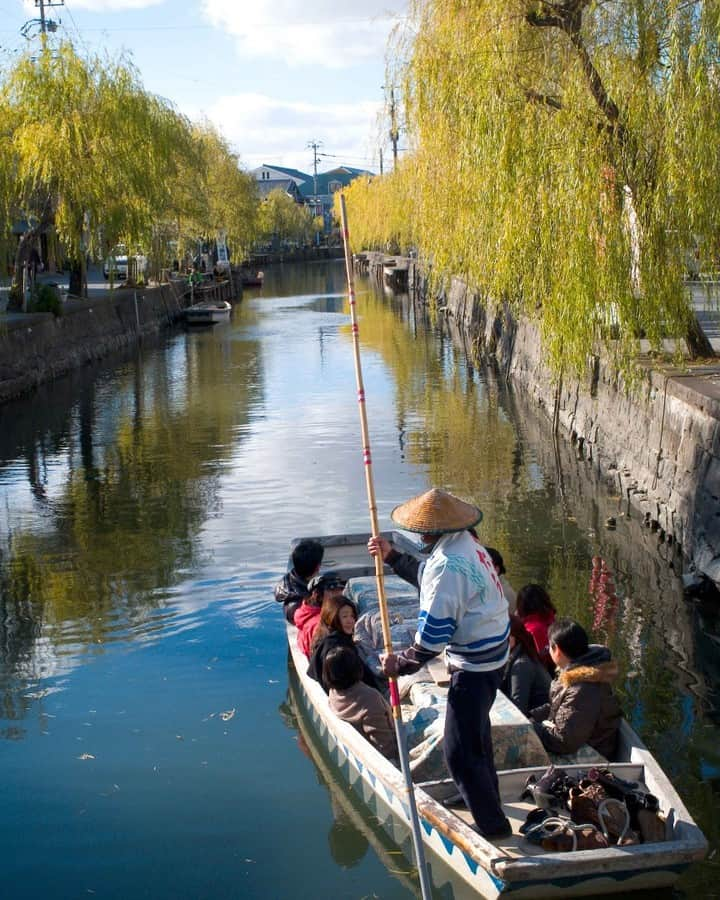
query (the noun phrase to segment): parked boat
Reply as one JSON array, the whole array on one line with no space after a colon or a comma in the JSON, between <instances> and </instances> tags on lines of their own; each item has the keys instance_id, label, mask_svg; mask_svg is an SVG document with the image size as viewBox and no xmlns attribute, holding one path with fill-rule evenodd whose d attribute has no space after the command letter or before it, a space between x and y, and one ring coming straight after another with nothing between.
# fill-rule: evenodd
<instances>
[{"instance_id":1,"label":"parked boat","mask_svg":"<svg viewBox=\"0 0 720 900\"><path fill-rule=\"evenodd\" d=\"M262 286L264 279L264 274L261 270L254 273L248 272L241 274L241 282L243 287L251 287Z\"/></svg>"},{"instance_id":2,"label":"parked boat","mask_svg":"<svg viewBox=\"0 0 720 900\"><path fill-rule=\"evenodd\" d=\"M527 751L519 744L514 747L516 767L499 768L498 779L504 810L513 827L512 837L491 843L472 829L472 818L464 807L449 809L439 800L448 798L453 786L449 778L420 779L421 768L411 761L421 832L433 879L438 888L450 877L462 895L470 888L477 896L491 900L505 894L530 898L628 892L670 886L693 861L704 858L708 843L654 757L627 723L622 722L617 759L606 766L615 776L638 783L658 798L665 821L665 841L572 852L549 852L527 841L519 831L533 805L519 799L529 775L541 776L548 763L526 765ZM348 787L352 787L403 852L412 860L411 833L405 783L401 772L348 723L341 721L332 711L321 685L307 676L307 660L297 647L295 627L287 624L287 636L292 661L297 674L297 699ZM366 549L368 535L336 535L316 538L326 547L322 568L338 571L350 580L349 589L363 613L375 567ZM497 763L498 744L508 740L507 728L498 742L499 722L508 723L497 711L511 708L524 723L524 731L534 736L534 731L511 703L499 694L491 715ZM399 533L386 534L400 550L419 553L418 549ZM587 764L562 766L570 774L588 770ZM388 569L388 594L393 612L392 575Z\"/></svg>"},{"instance_id":3,"label":"parked boat","mask_svg":"<svg viewBox=\"0 0 720 900\"><path fill-rule=\"evenodd\" d=\"M209 300L195 304L185 309L185 320L188 325L210 325L229 320L232 308L230 303L222 300L214 301Z\"/></svg>"}]
</instances>

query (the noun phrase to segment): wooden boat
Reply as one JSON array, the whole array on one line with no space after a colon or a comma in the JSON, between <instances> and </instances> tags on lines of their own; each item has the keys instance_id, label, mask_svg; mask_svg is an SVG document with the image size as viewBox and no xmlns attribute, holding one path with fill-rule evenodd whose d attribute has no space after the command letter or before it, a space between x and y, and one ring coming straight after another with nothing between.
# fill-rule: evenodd
<instances>
[{"instance_id":1,"label":"wooden boat","mask_svg":"<svg viewBox=\"0 0 720 900\"><path fill-rule=\"evenodd\" d=\"M185 311L185 320L188 325L212 325L221 322L229 321L232 308L230 303L222 300L216 301L207 300L189 306Z\"/></svg>"},{"instance_id":2,"label":"wooden boat","mask_svg":"<svg viewBox=\"0 0 720 900\"><path fill-rule=\"evenodd\" d=\"M415 790L421 832L434 885L439 888L449 880L456 886L456 895L468 895L491 899L506 895L529 898L619 893L670 886L692 862L704 858L708 843L654 757L627 723L622 723L617 760L606 766L620 778L639 782L658 798L666 823L665 841L574 852L549 852L527 841L518 831L533 805L519 799L529 775L541 776L546 766L520 766L497 771L503 808L514 828L512 837L490 843L473 830L471 817L465 808L448 809L436 797L447 796L448 780L417 782ZM307 676L307 660L297 647L295 627L287 624L289 650L297 676L297 698L318 737L349 788L353 789L409 859L413 856L406 790L401 772L348 723L337 719L320 684ZM346 579L374 575L374 567L366 549L367 535L337 535L315 538L326 546L323 568L340 572ZM385 534L399 549L417 553L418 549L399 533ZM568 772L586 771L590 765L563 765Z\"/></svg>"},{"instance_id":3,"label":"wooden boat","mask_svg":"<svg viewBox=\"0 0 720 900\"><path fill-rule=\"evenodd\" d=\"M262 286L264 279L264 274L261 270L254 273L243 273L241 276L241 283L243 287L253 287Z\"/></svg>"}]
</instances>

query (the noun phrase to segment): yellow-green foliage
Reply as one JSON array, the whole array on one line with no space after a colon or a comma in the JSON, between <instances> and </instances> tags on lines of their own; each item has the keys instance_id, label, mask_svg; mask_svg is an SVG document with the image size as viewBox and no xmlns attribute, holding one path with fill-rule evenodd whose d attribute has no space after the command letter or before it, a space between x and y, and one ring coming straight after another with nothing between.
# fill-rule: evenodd
<instances>
[{"instance_id":1,"label":"yellow-green foliage","mask_svg":"<svg viewBox=\"0 0 720 900\"><path fill-rule=\"evenodd\" d=\"M268 239L276 238L280 240L285 240L305 242L310 240L318 225L314 220L308 208L299 204L283 190L278 188L270 192L265 200L261 205L259 216L259 225L261 233Z\"/></svg>"},{"instance_id":2,"label":"yellow-green foliage","mask_svg":"<svg viewBox=\"0 0 720 900\"><path fill-rule=\"evenodd\" d=\"M354 246L415 245L437 273L463 275L494 302L509 301L517 311L540 318L545 348L555 367L582 370L599 341L619 333L620 341L612 345L620 360L629 358L641 333L657 344L664 335L686 334L690 315L682 284L687 254L699 240L711 264L720 245L720 156L717 151L720 128L719 3L678 0L633 0L627 3L533 0L415 0L398 78L402 79L411 154L393 174L369 183L355 182L346 194Z\"/></svg>"},{"instance_id":3,"label":"yellow-green foliage","mask_svg":"<svg viewBox=\"0 0 720 900\"><path fill-rule=\"evenodd\" d=\"M194 126L165 100L146 92L134 67L127 60L80 56L71 44L63 43L52 53L45 47L36 59L28 55L0 75L0 113L4 127L0 133L0 224L5 237L14 218L22 217L32 223L52 224L67 257L78 261L86 250L102 257L116 242L155 249L160 233L179 239L214 238L222 228L239 256L256 238L258 202L253 179L239 169L237 158L210 125Z\"/></svg>"}]
</instances>

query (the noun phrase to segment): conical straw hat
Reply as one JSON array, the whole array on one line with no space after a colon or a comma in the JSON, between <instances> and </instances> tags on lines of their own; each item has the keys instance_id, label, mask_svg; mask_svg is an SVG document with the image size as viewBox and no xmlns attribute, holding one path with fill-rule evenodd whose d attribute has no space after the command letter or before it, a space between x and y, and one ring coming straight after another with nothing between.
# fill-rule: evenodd
<instances>
[{"instance_id":1,"label":"conical straw hat","mask_svg":"<svg viewBox=\"0 0 720 900\"><path fill-rule=\"evenodd\" d=\"M393 509L391 513L392 520L403 529L408 531L429 534L437 534L462 531L475 525L481 521L483 514L479 508L460 499L446 491L434 488L409 500Z\"/></svg>"}]
</instances>

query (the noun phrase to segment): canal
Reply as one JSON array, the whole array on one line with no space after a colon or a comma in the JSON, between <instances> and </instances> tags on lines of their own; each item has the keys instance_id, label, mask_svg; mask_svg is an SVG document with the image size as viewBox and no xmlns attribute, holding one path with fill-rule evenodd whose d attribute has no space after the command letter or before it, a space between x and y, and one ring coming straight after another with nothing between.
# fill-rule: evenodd
<instances>
[{"instance_id":1,"label":"canal","mask_svg":"<svg viewBox=\"0 0 720 900\"><path fill-rule=\"evenodd\" d=\"M369 528L343 267L337 262L270 268L263 289L248 291L229 324L192 332L179 330L126 356L76 373L0 409L0 721L2 897L45 898L401 898L412 896L407 864L340 793L329 772L312 760L292 708L283 621L271 589L284 571L291 537ZM503 553L511 583L542 582L564 614L575 616L611 647L620 664L623 707L679 789L715 850L720 830L720 729L718 625L711 606L684 601L671 548L634 518L611 484L599 485L592 466L569 444L554 446L544 421L494 373L475 369L447 337L424 326L401 299L378 298L362 280L358 285L365 382L381 527L389 527L392 506L435 483L476 501L485 511L480 536ZM718 857L692 869L681 882L681 897L717 896ZM592 556L601 557L613 573L618 599L608 603L589 591Z\"/></svg>"}]
</instances>

